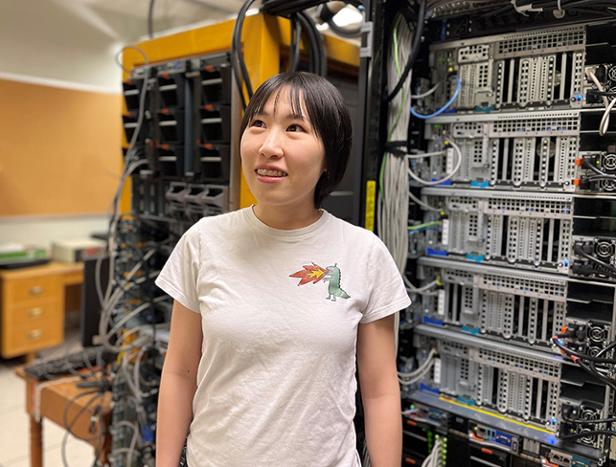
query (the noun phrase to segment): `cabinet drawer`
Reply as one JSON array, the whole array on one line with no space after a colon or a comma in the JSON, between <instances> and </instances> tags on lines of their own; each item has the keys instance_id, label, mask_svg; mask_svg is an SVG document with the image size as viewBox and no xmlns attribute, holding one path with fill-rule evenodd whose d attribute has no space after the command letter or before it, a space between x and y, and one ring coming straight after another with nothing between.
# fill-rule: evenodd
<instances>
[{"instance_id":1,"label":"cabinet drawer","mask_svg":"<svg viewBox=\"0 0 616 467\"><path fill-rule=\"evenodd\" d=\"M47 347L56 345L62 343L63 339L63 320L55 319L57 320L46 320L41 322L16 325L7 332L3 332L2 341L2 355L5 357L11 357L28 353Z\"/></svg>"},{"instance_id":2,"label":"cabinet drawer","mask_svg":"<svg viewBox=\"0 0 616 467\"><path fill-rule=\"evenodd\" d=\"M5 282L7 298L10 297L9 301L10 305L20 305L24 302L35 300L52 299L61 297L60 283L57 277L41 276L32 278L11 280Z\"/></svg>"},{"instance_id":3,"label":"cabinet drawer","mask_svg":"<svg viewBox=\"0 0 616 467\"><path fill-rule=\"evenodd\" d=\"M33 323L41 323L45 321L54 321L63 319L61 307L59 301L48 301L44 302L34 303L24 306L17 306L9 307L2 312L5 314L3 322L9 327Z\"/></svg>"}]
</instances>

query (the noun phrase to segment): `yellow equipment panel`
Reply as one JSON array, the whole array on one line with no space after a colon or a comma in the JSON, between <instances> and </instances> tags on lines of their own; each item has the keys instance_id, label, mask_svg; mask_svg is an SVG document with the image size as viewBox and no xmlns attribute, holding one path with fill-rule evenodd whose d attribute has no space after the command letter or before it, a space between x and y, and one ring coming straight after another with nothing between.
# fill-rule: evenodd
<instances>
[{"instance_id":1,"label":"yellow equipment panel","mask_svg":"<svg viewBox=\"0 0 616 467\"><path fill-rule=\"evenodd\" d=\"M268 78L280 72L281 52L286 52L290 45L290 23L287 19L260 14L246 17L241 35L244 57L254 90ZM199 56L231 50L232 34L235 20L229 20L144 41L133 45L146 53L149 63L164 62L180 58ZM329 35L323 35L329 66L350 71L359 69L359 46L352 42ZM130 79L130 70L144 64L144 56L136 50L129 48L123 53L124 80ZM251 205L255 200L242 176L240 183L239 204L242 208ZM130 212L130 180L128 180L122 197L122 212ZM239 134L232 144L239 144ZM123 143L124 148L128 144L124 136Z\"/></svg>"}]
</instances>

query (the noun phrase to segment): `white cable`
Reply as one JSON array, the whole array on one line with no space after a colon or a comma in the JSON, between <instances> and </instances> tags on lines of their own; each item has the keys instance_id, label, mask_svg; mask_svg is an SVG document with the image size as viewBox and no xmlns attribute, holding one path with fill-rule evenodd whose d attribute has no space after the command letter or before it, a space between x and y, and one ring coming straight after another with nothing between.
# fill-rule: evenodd
<instances>
[{"instance_id":1,"label":"white cable","mask_svg":"<svg viewBox=\"0 0 616 467\"><path fill-rule=\"evenodd\" d=\"M128 467L132 466L132 459L137 441L137 440L141 438L136 422L130 422L125 420L113 422L114 428L121 426L126 426L132 430L132 434L131 441L129 448L118 448L113 450L114 454L125 453L127 454L126 466Z\"/></svg>"},{"instance_id":2,"label":"white cable","mask_svg":"<svg viewBox=\"0 0 616 467\"><path fill-rule=\"evenodd\" d=\"M437 359L436 356L436 350L432 348L425 361L414 371L408 373L398 372L398 378L400 385L405 386L411 386L416 384L423 380L425 376L429 374L433 367Z\"/></svg>"},{"instance_id":3,"label":"white cable","mask_svg":"<svg viewBox=\"0 0 616 467\"><path fill-rule=\"evenodd\" d=\"M380 174L380 183L377 207L378 234L390 252L399 270L403 274L406 267L409 243L408 234L408 198L409 184L405 169L407 163L405 157L397 157L388 153L384 153ZM410 87L413 73L412 68L403 84L402 89L390 103L388 119L388 140L406 140L408 124L410 117ZM413 33L409 25L402 16L398 15L394 24L394 40L397 45L397 57L395 47L389 52L388 73L388 87L393 88L401 75L401 66L411 53ZM395 348L397 354L400 317L396 312L395 319Z\"/></svg>"},{"instance_id":4,"label":"white cable","mask_svg":"<svg viewBox=\"0 0 616 467\"><path fill-rule=\"evenodd\" d=\"M436 440L430 453L424 460L421 467L435 467L441 462L435 460L439 454L440 448L440 438L436 438Z\"/></svg>"},{"instance_id":5,"label":"white cable","mask_svg":"<svg viewBox=\"0 0 616 467\"><path fill-rule=\"evenodd\" d=\"M443 156L447 155L447 151L436 151L434 152L421 152L419 153L406 155L407 160L408 159L423 159L427 157L432 157Z\"/></svg>"},{"instance_id":6,"label":"white cable","mask_svg":"<svg viewBox=\"0 0 616 467\"><path fill-rule=\"evenodd\" d=\"M399 378L410 379L415 379L419 376L425 373L426 369L431 367L434 362L436 355L436 349L432 348L429 353L424 362L415 370L411 372L398 372Z\"/></svg>"},{"instance_id":7,"label":"white cable","mask_svg":"<svg viewBox=\"0 0 616 467\"><path fill-rule=\"evenodd\" d=\"M614 98L609 104L606 108L601 120L599 128L599 135L603 136L608 133L609 128L611 112L616 104L616 98Z\"/></svg>"},{"instance_id":8,"label":"white cable","mask_svg":"<svg viewBox=\"0 0 616 467\"><path fill-rule=\"evenodd\" d=\"M399 270L404 273L408 255L408 182L405 173L406 159L386 153L383 158L382 175L381 180L382 184L377 206L378 234L388 248ZM388 139L399 140L405 140L410 116L407 110L410 104L409 100L412 69L400 92L390 104L388 122ZM400 15L395 24L395 32L398 42L398 63L403 63L410 53L412 45L412 31ZM400 70L396 69L396 59L390 54L388 74L389 86L393 87L399 78Z\"/></svg>"},{"instance_id":9,"label":"white cable","mask_svg":"<svg viewBox=\"0 0 616 467\"><path fill-rule=\"evenodd\" d=\"M143 122L145 115L145 102L148 89L148 82L150 77L151 69L147 67L139 97L139 104L136 127L131 137L124 164L124 170L122 174L112 202L112 215L109 224L107 244L107 253L109 260L109 266L108 279L105 291L103 292L100 281L101 265L104 258L100 257L96 260L95 271L95 281L97 294L102 308L99 326L99 335L103 336L106 332L110 317L111 312L110 299L113 295L112 291L114 287L115 260L118 249L117 238L118 223L121 217L120 209L121 195L128 177L138 168L149 163L147 160L141 160L133 161L133 157L136 153L135 147ZM142 50L138 50L144 55L144 60L147 65L148 57Z\"/></svg>"},{"instance_id":10,"label":"white cable","mask_svg":"<svg viewBox=\"0 0 616 467\"><path fill-rule=\"evenodd\" d=\"M121 329L121 327L144 310L150 307L152 304L151 302L147 302L140 305L136 308L124 316L110 329L105 338L108 339ZM152 300L153 303L158 303L163 300L167 300L167 295L163 296L157 297Z\"/></svg>"},{"instance_id":11,"label":"white cable","mask_svg":"<svg viewBox=\"0 0 616 467\"><path fill-rule=\"evenodd\" d=\"M423 286L419 287L414 286L406 276L403 276L403 279L407 287L407 289L414 293L422 294L420 293L425 292L426 292L432 289L438 285L439 281L435 279L435 280Z\"/></svg>"},{"instance_id":12,"label":"white cable","mask_svg":"<svg viewBox=\"0 0 616 467\"><path fill-rule=\"evenodd\" d=\"M596 76L595 72L590 68L588 68L585 72L586 76L592 80L597 88L600 92L605 92L605 89ZM606 106L609 104L608 98L606 96L602 96L603 101Z\"/></svg>"},{"instance_id":13,"label":"white cable","mask_svg":"<svg viewBox=\"0 0 616 467\"><path fill-rule=\"evenodd\" d=\"M435 358L429 361L427 366L421 368L421 373L417 374L414 378L403 378L399 376L398 380L401 386L411 386L416 384L422 381L431 371L435 361Z\"/></svg>"},{"instance_id":14,"label":"white cable","mask_svg":"<svg viewBox=\"0 0 616 467\"><path fill-rule=\"evenodd\" d=\"M439 82L438 82L429 90L423 93L418 94L414 95L411 95L411 98L419 100L429 96L433 94L439 87L441 83Z\"/></svg>"},{"instance_id":15,"label":"white cable","mask_svg":"<svg viewBox=\"0 0 616 467\"><path fill-rule=\"evenodd\" d=\"M608 132L611 112L616 104L616 98L610 102L607 96L602 96L603 101L606 108L601 120L599 127L599 133L602 137ZM604 92L606 91L604 87L598 79L595 74L593 70L589 68L585 73L587 77L591 79L597 88L599 92Z\"/></svg>"},{"instance_id":16,"label":"white cable","mask_svg":"<svg viewBox=\"0 0 616 467\"><path fill-rule=\"evenodd\" d=\"M433 181L429 181L422 179L413 172L409 165L407 169L408 174L412 179L421 184L425 186L435 186L449 180L455 176L459 170L462 162L462 156L461 151L458 145L449 139L448 143L453 149L456 156L456 162L454 167L451 172L447 174L442 178L438 180Z\"/></svg>"},{"instance_id":17,"label":"white cable","mask_svg":"<svg viewBox=\"0 0 616 467\"><path fill-rule=\"evenodd\" d=\"M411 191L409 191L408 196L410 198L418 205L424 209L424 210L441 213L442 209L437 208L426 203L419 198L414 195Z\"/></svg>"}]
</instances>

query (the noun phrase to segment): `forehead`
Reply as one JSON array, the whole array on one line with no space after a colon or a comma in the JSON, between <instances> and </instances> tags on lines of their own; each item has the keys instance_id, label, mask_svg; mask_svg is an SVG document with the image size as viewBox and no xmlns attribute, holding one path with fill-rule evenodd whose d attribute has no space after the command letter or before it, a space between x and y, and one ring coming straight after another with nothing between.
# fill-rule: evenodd
<instances>
[{"instance_id":1,"label":"forehead","mask_svg":"<svg viewBox=\"0 0 616 467\"><path fill-rule=\"evenodd\" d=\"M266 113L275 116L284 116L289 115L305 118L307 119L307 112L306 112L303 92L299 89L287 85L274 90L265 98L260 106L256 109L256 114Z\"/></svg>"}]
</instances>

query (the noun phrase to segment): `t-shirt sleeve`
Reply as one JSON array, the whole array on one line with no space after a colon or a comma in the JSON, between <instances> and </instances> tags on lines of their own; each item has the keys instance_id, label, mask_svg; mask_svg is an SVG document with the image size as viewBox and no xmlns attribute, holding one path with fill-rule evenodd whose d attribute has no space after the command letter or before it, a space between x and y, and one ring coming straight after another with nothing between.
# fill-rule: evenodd
<instances>
[{"instance_id":1,"label":"t-shirt sleeve","mask_svg":"<svg viewBox=\"0 0 616 467\"><path fill-rule=\"evenodd\" d=\"M363 313L363 317L360 321L361 324L372 322L390 315L409 306L411 302L407 292L401 275L391 255L381 240L375 236L375 243L371 257L370 263L371 279L370 285L371 289L367 305Z\"/></svg>"},{"instance_id":2,"label":"t-shirt sleeve","mask_svg":"<svg viewBox=\"0 0 616 467\"><path fill-rule=\"evenodd\" d=\"M194 312L199 313L199 302L197 290L197 286L199 270L201 246L200 234L198 224L194 224L189 230L185 232L177 243L168 259L154 283L174 299Z\"/></svg>"}]
</instances>

